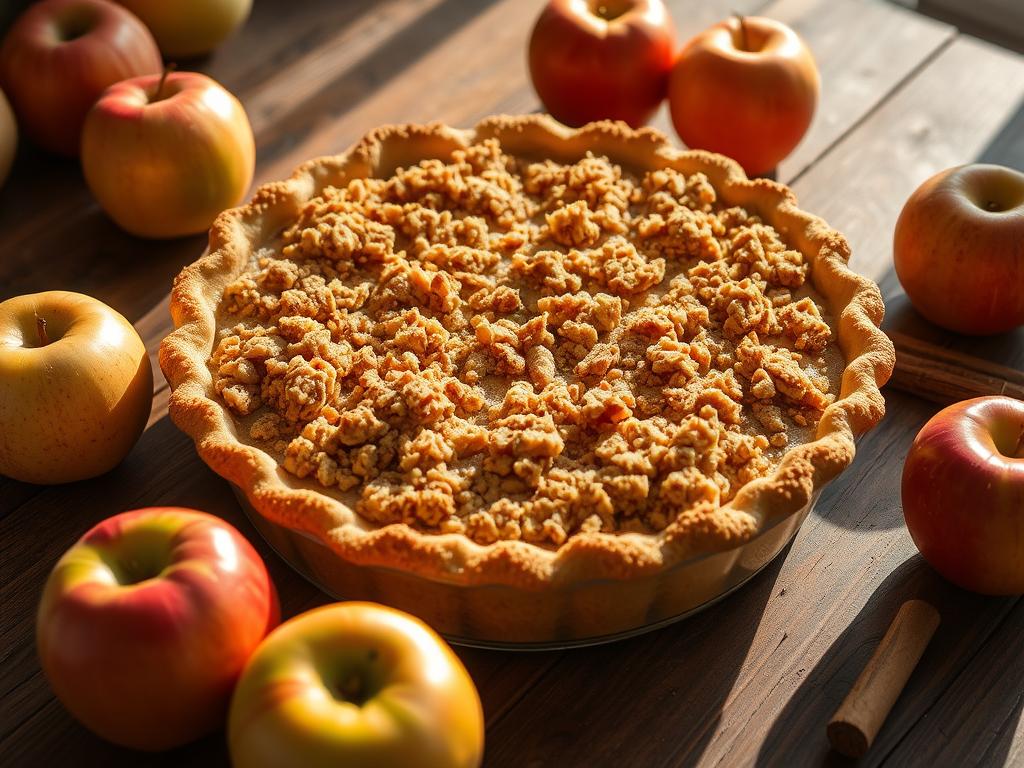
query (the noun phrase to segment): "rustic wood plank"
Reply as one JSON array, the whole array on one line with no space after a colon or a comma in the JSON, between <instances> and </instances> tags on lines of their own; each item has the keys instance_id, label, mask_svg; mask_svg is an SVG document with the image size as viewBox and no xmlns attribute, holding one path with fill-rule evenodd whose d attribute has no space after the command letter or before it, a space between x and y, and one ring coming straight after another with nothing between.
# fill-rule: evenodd
<instances>
[{"instance_id":1,"label":"rustic wood plank","mask_svg":"<svg viewBox=\"0 0 1024 768\"><path fill-rule=\"evenodd\" d=\"M1019 650L1024 631L1024 600L1018 600L988 641L983 653L978 653L921 721L891 750L874 749L868 756L867 764L906 764L1012 766L1024 764L1024 657ZM989 719L992 712L1004 712L1006 717Z\"/></svg>"}]
</instances>

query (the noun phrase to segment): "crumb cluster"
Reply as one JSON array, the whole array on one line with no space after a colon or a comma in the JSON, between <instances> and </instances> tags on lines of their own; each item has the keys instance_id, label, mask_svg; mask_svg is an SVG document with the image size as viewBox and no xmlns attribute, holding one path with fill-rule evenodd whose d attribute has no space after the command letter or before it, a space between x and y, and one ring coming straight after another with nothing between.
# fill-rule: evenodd
<instances>
[{"instance_id":1,"label":"crumb cluster","mask_svg":"<svg viewBox=\"0 0 1024 768\"><path fill-rule=\"evenodd\" d=\"M743 208L723 206L706 176L665 169L635 176L603 157L589 156L572 165L510 157L491 139L443 160L426 160L384 179L354 179L342 188L329 187L308 204L277 247L262 251L251 269L226 287L220 311L222 328L211 362L217 393L258 443L277 455L287 472L354 495L356 511L378 524L405 523L429 532L460 532L483 544L511 538L557 547L578 531L659 531L676 519L699 522L750 480L770 472L793 435L812 428L832 399L824 354L832 334L807 286L806 260L766 224Z\"/></svg>"}]
</instances>

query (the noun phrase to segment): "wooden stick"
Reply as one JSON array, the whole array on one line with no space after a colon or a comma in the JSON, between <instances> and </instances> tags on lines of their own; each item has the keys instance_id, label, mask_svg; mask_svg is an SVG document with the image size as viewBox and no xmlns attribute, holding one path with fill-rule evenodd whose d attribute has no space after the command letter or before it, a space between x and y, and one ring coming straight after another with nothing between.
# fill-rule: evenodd
<instances>
[{"instance_id":1,"label":"wooden stick","mask_svg":"<svg viewBox=\"0 0 1024 768\"><path fill-rule=\"evenodd\" d=\"M914 599L903 604L872 657L828 725L827 734L833 748L846 756L857 758L866 753L904 687L940 622L939 612L927 602Z\"/></svg>"},{"instance_id":2,"label":"wooden stick","mask_svg":"<svg viewBox=\"0 0 1024 768\"><path fill-rule=\"evenodd\" d=\"M987 395L1004 395L1024 400L1024 372L941 347L898 332L888 332L896 350L896 367L889 383L893 387L932 401L944 404Z\"/></svg>"}]
</instances>

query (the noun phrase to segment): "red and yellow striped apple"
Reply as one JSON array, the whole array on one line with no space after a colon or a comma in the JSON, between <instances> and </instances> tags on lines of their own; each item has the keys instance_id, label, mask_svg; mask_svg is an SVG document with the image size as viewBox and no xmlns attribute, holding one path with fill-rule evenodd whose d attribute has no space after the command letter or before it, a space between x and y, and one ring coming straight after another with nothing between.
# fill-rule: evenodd
<instances>
[{"instance_id":1,"label":"red and yellow striped apple","mask_svg":"<svg viewBox=\"0 0 1024 768\"><path fill-rule=\"evenodd\" d=\"M482 760L484 727L480 698L465 668L446 644L425 624L408 614L376 604L350 602L320 607L290 620L269 635L250 660L239 681L231 703L228 734L234 768L361 766L380 768L475 768Z\"/></svg>"},{"instance_id":2,"label":"red and yellow striped apple","mask_svg":"<svg viewBox=\"0 0 1024 768\"><path fill-rule=\"evenodd\" d=\"M245 21L251 10L253 0L140 0L115 0L137 15L147 26L153 34L162 53L169 58L189 58L205 54L213 50Z\"/></svg>"},{"instance_id":3,"label":"red and yellow striped apple","mask_svg":"<svg viewBox=\"0 0 1024 768\"><path fill-rule=\"evenodd\" d=\"M237 530L219 518L198 511L178 508L149 508L115 515L92 528L58 561L46 584L37 617L37 645L42 668L59 699L86 727L114 743L139 749L156 750L182 745L222 725L234 684L248 658L279 617L277 595L260 556Z\"/></svg>"},{"instance_id":4,"label":"red and yellow striped apple","mask_svg":"<svg viewBox=\"0 0 1024 768\"><path fill-rule=\"evenodd\" d=\"M13 24L0 48L0 84L10 99L25 135L45 149L67 155L78 155L82 127L86 114L106 87L127 78L161 72L162 62L155 40L143 23L127 10L107 0L43 0L30 6Z\"/></svg>"},{"instance_id":5,"label":"red and yellow striped apple","mask_svg":"<svg viewBox=\"0 0 1024 768\"><path fill-rule=\"evenodd\" d=\"M126 80L109 88L90 111L82 133L82 164L86 181L101 206L123 230L142 237L169 238L205 231L220 212L239 203L245 196L254 174L255 154L253 134L244 109L235 97L208 76L197 73L174 72Z\"/></svg>"},{"instance_id":6,"label":"red and yellow striped apple","mask_svg":"<svg viewBox=\"0 0 1024 768\"><path fill-rule=\"evenodd\" d=\"M0 304L0 474L31 483L65 483L96 476L113 468L128 454L145 427L151 410L153 383L151 364L144 344L130 323L112 308L89 296L61 290L15 297Z\"/></svg>"},{"instance_id":7,"label":"red and yellow striped apple","mask_svg":"<svg viewBox=\"0 0 1024 768\"><path fill-rule=\"evenodd\" d=\"M902 477L902 501L906 523L914 542L926 560L947 579L967 589L984 594L1005 595L1024 595L1024 402L1006 396L977 398L953 404L936 414L918 434L907 456Z\"/></svg>"}]
</instances>

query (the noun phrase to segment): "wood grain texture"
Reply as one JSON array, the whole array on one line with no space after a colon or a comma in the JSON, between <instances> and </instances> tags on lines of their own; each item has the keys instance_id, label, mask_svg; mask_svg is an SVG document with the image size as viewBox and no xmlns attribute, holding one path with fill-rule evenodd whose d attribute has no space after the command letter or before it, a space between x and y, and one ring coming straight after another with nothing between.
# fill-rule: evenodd
<instances>
[{"instance_id":1,"label":"wood grain texture","mask_svg":"<svg viewBox=\"0 0 1024 768\"><path fill-rule=\"evenodd\" d=\"M885 753L878 752L871 757L870 765L893 764L1007 766L1024 765L1024 654L1020 653L1021 640L1024 636L1024 601L1018 600L992 634L983 652L976 653L942 697L898 744Z\"/></svg>"},{"instance_id":2,"label":"wood grain texture","mask_svg":"<svg viewBox=\"0 0 1024 768\"><path fill-rule=\"evenodd\" d=\"M866 760L901 765L920 753L941 764L942 748L967 763L1010 764L1022 761L1020 656L1011 655L1021 633L1022 601L983 599L943 584L921 561L902 526L898 481L904 451L935 406L890 392L888 419L859 443L856 465L829 488L785 555L729 600L680 625L615 645L571 652L520 655L459 649L481 693L488 722L487 765L790 765L831 762L823 728L904 599L920 594L941 608L943 624ZM1021 59L954 36L952 29L870 0L715 0L699 3L669 0L682 39L735 11L775 15L798 28L816 53L827 89L808 139L779 170L781 180L796 180L801 202L852 236L860 266L881 271L885 288L888 239L902 200L925 175L963 159L1015 151L1024 87ZM224 82L249 108L258 143L258 180L276 180L313 155L336 152L380 123L438 119L465 126L492 112L529 112L540 107L526 77L524 53L530 25L543 0L354 0L260 0L244 29L198 67ZM0 478L0 696L0 765L223 765L227 757L221 732L166 755L140 756L107 746L75 724L50 694L36 662L32 634L36 600L52 563L88 526L120 510L157 504L196 505L239 526L267 559L287 617L327 600L271 553L242 514L226 485L208 470L166 416L167 387L157 373L150 427L125 463L104 477L64 487L36 488ZM117 232L90 199L76 165L26 149L19 154L13 176L0 194L0 297L56 287L83 291L109 302L135 323L152 354L170 326L165 300L171 277L202 251L202 236L155 244ZM993 343L987 357L1012 366L1024 358L1024 344ZM664 109L656 124L671 131Z\"/></svg>"}]
</instances>

